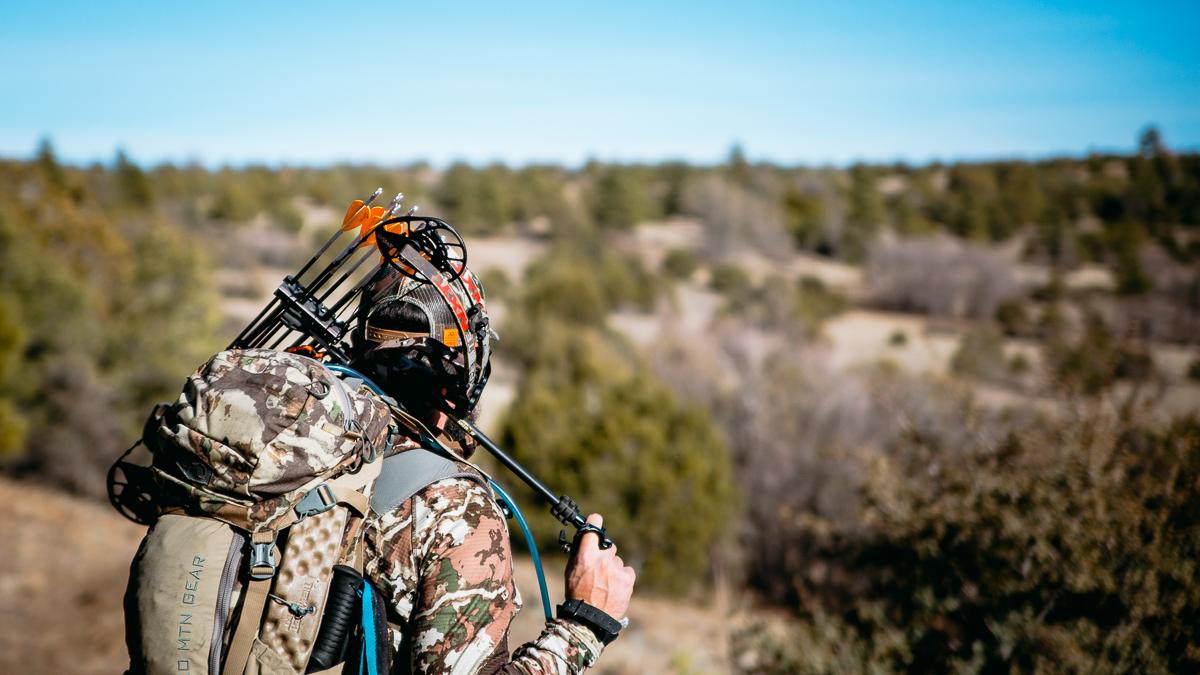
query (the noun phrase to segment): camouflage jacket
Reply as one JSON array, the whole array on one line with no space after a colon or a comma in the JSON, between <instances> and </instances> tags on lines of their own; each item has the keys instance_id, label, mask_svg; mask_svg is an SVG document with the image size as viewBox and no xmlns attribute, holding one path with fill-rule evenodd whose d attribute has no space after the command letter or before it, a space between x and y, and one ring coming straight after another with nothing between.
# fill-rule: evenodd
<instances>
[{"instance_id":1,"label":"camouflage jacket","mask_svg":"<svg viewBox=\"0 0 1200 675\"><path fill-rule=\"evenodd\" d=\"M563 620L548 621L540 636L509 654L507 632L522 603L513 580L512 559L506 522L491 494L474 480L453 477L432 484L389 513L373 516L366 524L364 539L366 556L365 575L387 600L394 673L469 673L572 674L582 672L595 663L603 646L583 625Z\"/></svg>"}]
</instances>

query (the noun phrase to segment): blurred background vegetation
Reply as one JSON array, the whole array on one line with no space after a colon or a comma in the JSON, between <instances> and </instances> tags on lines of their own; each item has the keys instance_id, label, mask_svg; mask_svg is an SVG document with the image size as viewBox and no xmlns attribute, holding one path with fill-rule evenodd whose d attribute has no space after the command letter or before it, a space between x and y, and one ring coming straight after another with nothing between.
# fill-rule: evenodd
<instances>
[{"instance_id":1,"label":"blurred background vegetation","mask_svg":"<svg viewBox=\"0 0 1200 675\"><path fill-rule=\"evenodd\" d=\"M648 591L703 601L714 587L729 589L748 613L730 646L729 668L745 672L1180 672L1200 670L1200 315L1200 154L1173 152L1154 128L1147 128L1135 154L978 163L796 167L750 162L736 146L722 165L589 163L581 167L450 165L207 168L197 165L136 166L119 152L111 162L82 166L60 163L47 140L32 160L0 159L0 460L6 473L98 498L108 463L134 438L151 403L174 395L186 374L256 312L282 276L335 227L347 202L383 185L461 228L500 325L496 375L484 399L485 426L546 481L605 514ZM555 529L536 509L538 533Z\"/></svg>"}]
</instances>

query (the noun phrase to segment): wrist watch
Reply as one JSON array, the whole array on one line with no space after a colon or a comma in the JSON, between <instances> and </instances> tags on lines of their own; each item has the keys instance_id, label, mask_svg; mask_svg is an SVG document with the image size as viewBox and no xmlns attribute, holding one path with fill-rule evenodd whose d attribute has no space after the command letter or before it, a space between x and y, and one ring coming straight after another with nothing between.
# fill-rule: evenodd
<instances>
[{"instance_id":1,"label":"wrist watch","mask_svg":"<svg viewBox=\"0 0 1200 675\"><path fill-rule=\"evenodd\" d=\"M571 599L557 606L557 618L562 619L567 619L575 621L590 629L603 644L607 645L616 639L624 624L601 610L578 599Z\"/></svg>"}]
</instances>

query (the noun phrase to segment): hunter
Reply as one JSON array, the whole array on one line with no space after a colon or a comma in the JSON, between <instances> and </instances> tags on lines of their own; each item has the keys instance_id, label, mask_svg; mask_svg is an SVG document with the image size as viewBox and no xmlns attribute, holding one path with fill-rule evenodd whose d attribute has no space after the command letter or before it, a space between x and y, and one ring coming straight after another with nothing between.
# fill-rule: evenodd
<instances>
[{"instance_id":1,"label":"hunter","mask_svg":"<svg viewBox=\"0 0 1200 675\"><path fill-rule=\"evenodd\" d=\"M461 458L446 477L371 515L364 526L365 576L385 599L394 673L580 673L595 664L605 646L625 624L636 573L617 554L615 546L601 550L596 533L581 537L566 568L565 596L570 601L585 603L586 615L573 617L560 606L558 618L547 622L539 637L510 651L507 632L522 604L513 579L513 562L505 516L478 470L466 462L474 450L472 441L454 424L450 416L471 416L488 369L486 343L496 335L490 330L479 283L448 285L440 290L393 273L375 282L364 297L358 313L354 367L369 376L431 430L443 444ZM452 308L445 300L446 290L456 294L460 307L469 308L472 331L483 337L473 379L478 383L468 398L454 393L463 391L463 359L443 358L461 352ZM391 463L385 461L373 505L385 501ZM601 515L591 514L587 522L601 527ZM598 622L593 608L603 613Z\"/></svg>"},{"instance_id":2,"label":"hunter","mask_svg":"<svg viewBox=\"0 0 1200 675\"><path fill-rule=\"evenodd\" d=\"M304 286L298 281L335 239L331 239L296 275L285 278L271 304L226 348L189 376L177 400L154 407L140 440L116 461L107 478L110 500L120 513L149 528L131 564L124 605L131 675L189 672L210 675L330 675L334 673L580 673L595 664L601 652L623 630L635 578L604 534L599 514L583 519L567 497L555 502L559 518L578 527L566 573L565 600L538 638L509 652L508 630L522 602L515 586L505 511L495 500L491 480L469 461L476 442L489 443L470 423L490 370L492 331L480 282L466 268L465 245L449 225L436 219L384 218L387 208L367 206L382 190L351 205L340 233L361 228L355 242ZM349 324L327 325L336 312L319 305L351 272L332 282L336 267L369 243L358 264L382 255L380 267L335 305L357 297L350 343L340 339ZM130 456L142 444L150 464Z\"/></svg>"}]
</instances>

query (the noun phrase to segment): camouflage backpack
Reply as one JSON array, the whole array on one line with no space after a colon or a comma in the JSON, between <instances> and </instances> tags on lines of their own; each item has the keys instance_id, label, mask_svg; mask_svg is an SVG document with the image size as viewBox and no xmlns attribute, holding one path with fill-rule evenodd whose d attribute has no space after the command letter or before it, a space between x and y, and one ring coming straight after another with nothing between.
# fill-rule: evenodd
<instances>
[{"instance_id":1,"label":"camouflage backpack","mask_svg":"<svg viewBox=\"0 0 1200 675\"><path fill-rule=\"evenodd\" d=\"M369 647L379 636L363 624L383 625L382 606L362 579L361 529L369 508L370 493L398 430L388 404L357 380L343 378L321 362L294 354L259 349L222 351L190 376L177 402L159 407L148 421L143 439L153 458L150 466L142 469L154 482L148 498L156 514L131 566L126 602L127 639L133 673L271 674L340 671L355 631ZM366 656L375 672L388 672L386 647Z\"/></svg>"}]
</instances>

